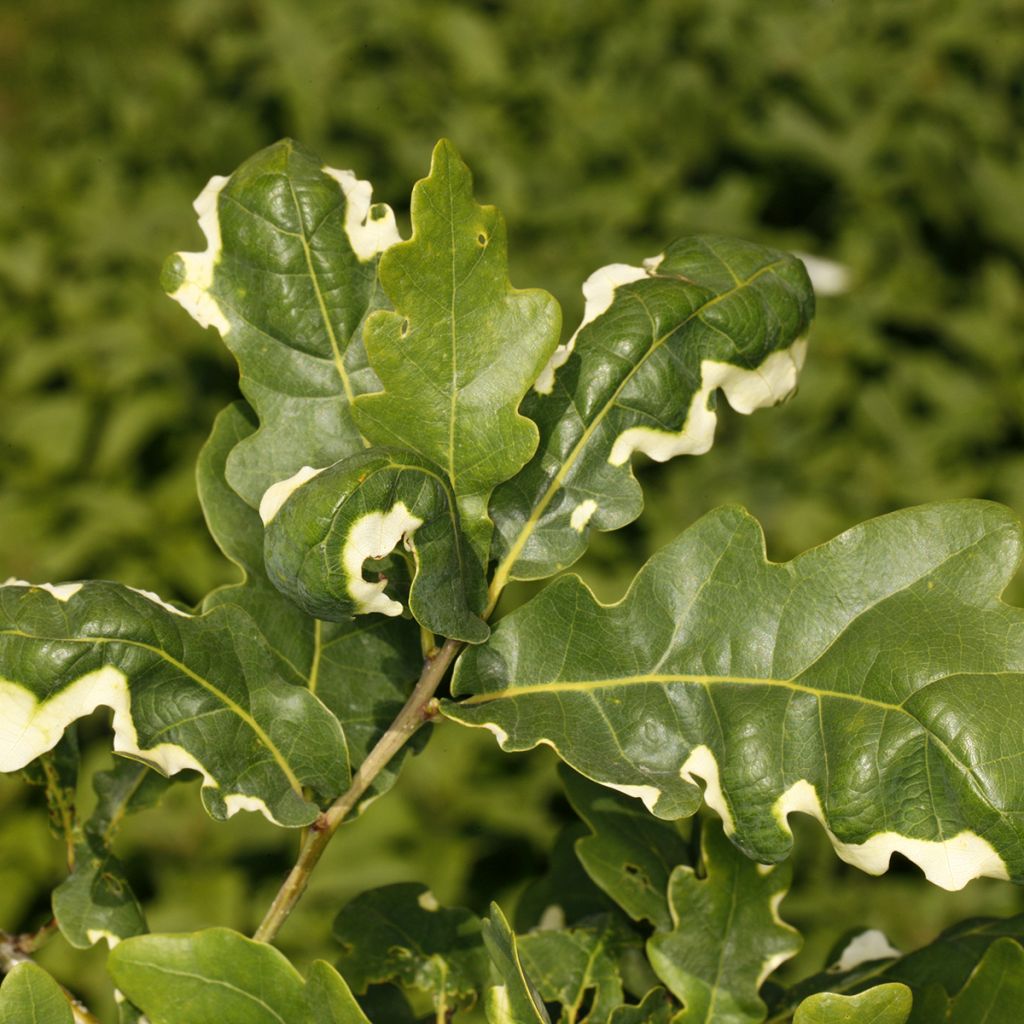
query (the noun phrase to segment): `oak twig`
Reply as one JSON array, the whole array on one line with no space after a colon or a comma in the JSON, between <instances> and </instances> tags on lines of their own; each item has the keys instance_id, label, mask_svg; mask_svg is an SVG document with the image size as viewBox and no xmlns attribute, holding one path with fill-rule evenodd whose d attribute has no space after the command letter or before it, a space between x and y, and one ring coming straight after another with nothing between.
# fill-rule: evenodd
<instances>
[{"instance_id":1,"label":"oak twig","mask_svg":"<svg viewBox=\"0 0 1024 1024\"><path fill-rule=\"evenodd\" d=\"M379 774L419 728L434 716L434 695L447 670L463 646L462 642L448 639L440 649L425 661L421 675L407 701L387 730L358 768L347 791L343 794L309 826L297 860L278 892L253 937L256 941L271 942L306 889L311 873L337 829L352 811Z\"/></svg>"}]
</instances>

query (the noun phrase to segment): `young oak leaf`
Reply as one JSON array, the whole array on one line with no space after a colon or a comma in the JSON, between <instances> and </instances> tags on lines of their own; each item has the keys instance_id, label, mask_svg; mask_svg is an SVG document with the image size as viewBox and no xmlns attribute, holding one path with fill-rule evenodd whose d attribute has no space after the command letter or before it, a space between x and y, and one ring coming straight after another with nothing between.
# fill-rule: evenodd
<instances>
[{"instance_id":1,"label":"young oak leaf","mask_svg":"<svg viewBox=\"0 0 1024 1024\"><path fill-rule=\"evenodd\" d=\"M799 1006L793 1019L793 1024L906 1024L912 1009L912 993L906 986L896 983L877 985L855 996L847 996L831 993L821 993L810 997ZM975 1022L981 1018L970 1018Z\"/></svg>"},{"instance_id":2,"label":"young oak leaf","mask_svg":"<svg viewBox=\"0 0 1024 1024\"><path fill-rule=\"evenodd\" d=\"M0 771L16 771L55 745L68 725L103 705L113 709L114 750L152 765L168 775L190 768L203 775L203 803L214 818L223 819L242 809L259 810L270 820L285 826L305 826L317 816L318 808L304 797L304 786L330 800L346 786L350 771L342 729L334 716L308 691L284 681L251 618L238 607L224 606L195 617L176 610L156 597L110 582L86 582L58 586L11 583L0 586L0 659L5 675L0 682Z\"/></svg>"},{"instance_id":3,"label":"young oak leaf","mask_svg":"<svg viewBox=\"0 0 1024 1024\"><path fill-rule=\"evenodd\" d=\"M493 731L506 751L548 743L573 767L594 780L638 797L661 818L689 816L703 797L721 816L732 839L754 859L777 863L793 845L787 815L799 810L822 821L840 857L873 874L883 873L897 850L918 864L932 882L957 890L976 876L1024 879L1024 828L1020 782L1024 745L1024 612L998 600L1022 555L1022 524L1009 510L984 501L936 503L874 519L785 564L767 562L761 528L743 509L723 508L707 515L647 562L620 603L603 607L576 576L562 577L499 623L486 647L464 652L453 679L453 695L467 699L442 706L447 717Z\"/></svg>"},{"instance_id":4,"label":"young oak leaf","mask_svg":"<svg viewBox=\"0 0 1024 1024\"><path fill-rule=\"evenodd\" d=\"M718 823L707 822L702 837L702 855L707 877L700 878L689 864L675 867L667 890L672 919L672 930L656 932L647 942L648 955L656 974L683 1004L683 1011L671 1019L674 1024L755 1024L764 1020L765 1006L758 994L761 984L777 966L797 953L802 942L797 932L778 917L778 906L788 889L791 872L789 864L767 868L750 861L728 841Z\"/></svg>"},{"instance_id":5,"label":"young oak leaf","mask_svg":"<svg viewBox=\"0 0 1024 1024\"><path fill-rule=\"evenodd\" d=\"M411 197L412 238L391 247L380 260L381 281L396 310L375 312L367 321L364 337L369 360L384 386L380 393L357 396L354 405L355 422L374 443L410 449L441 467L449 477L465 530L481 564L487 562L492 526L486 509L493 487L516 474L534 454L539 436L535 424L516 410L556 346L561 317L557 302L542 289L514 290L507 279L506 227L495 207L478 205L473 197L471 174L451 143L444 139L435 147L429 176L416 184Z\"/></svg>"},{"instance_id":6,"label":"young oak leaf","mask_svg":"<svg viewBox=\"0 0 1024 1024\"><path fill-rule=\"evenodd\" d=\"M364 446L350 415L354 396L380 386L367 364L360 333L365 315L385 302L377 280L378 255L399 240L392 211L386 205L370 203L372 188L351 172L325 167L317 156L291 140L283 140L250 157L230 177L213 177L194 204L208 247L201 253L178 253L168 259L162 279L165 288L202 326L215 326L239 363L241 390L259 418L261 428L233 451L228 464L228 482L255 509L268 486L288 477L305 464L324 466Z\"/></svg>"},{"instance_id":7,"label":"young oak leaf","mask_svg":"<svg viewBox=\"0 0 1024 1024\"><path fill-rule=\"evenodd\" d=\"M398 449L370 448L313 474L290 490L270 488L260 509L265 525L265 558L268 575L275 586L309 614L322 619L344 621L357 614L401 615L403 604L385 593L386 579L371 582L364 577L364 562L388 556L402 545L414 562L408 600L413 617L431 632L472 643L483 642L490 631L478 614L484 603L485 584L482 566L463 536L456 498L444 473L419 455Z\"/></svg>"},{"instance_id":8,"label":"young oak leaf","mask_svg":"<svg viewBox=\"0 0 1024 1024\"><path fill-rule=\"evenodd\" d=\"M595 272L584 285L586 307L583 322L566 345L560 347L521 408L537 424L542 438L533 459L520 474L496 490L491 505L498 562L494 592L509 579L538 579L576 562L585 549L590 530L616 530L637 518L643 506L642 492L629 466L632 453L638 450L661 462L680 454L702 454L712 446L716 424L715 395L720 388L733 408L745 414L787 398L794 390L805 353L805 335L814 310L814 297L803 265L793 256L744 241L714 236L680 239L642 267L615 264Z\"/></svg>"}]
</instances>

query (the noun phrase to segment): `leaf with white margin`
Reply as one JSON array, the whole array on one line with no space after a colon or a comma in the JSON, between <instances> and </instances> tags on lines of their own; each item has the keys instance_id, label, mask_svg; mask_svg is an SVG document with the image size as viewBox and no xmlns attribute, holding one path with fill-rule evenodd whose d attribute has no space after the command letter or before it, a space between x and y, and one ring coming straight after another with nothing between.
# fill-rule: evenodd
<instances>
[{"instance_id":1,"label":"leaf with white margin","mask_svg":"<svg viewBox=\"0 0 1024 1024\"><path fill-rule=\"evenodd\" d=\"M653 970L685 1007L672 1024L757 1024L764 1019L766 1009L757 992L769 974L798 951L802 943L798 932L779 918L778 907L789 886L791 870L788 864L765 868L747 859L729 842L718 823L708 821L700 839L706 877L698 877L693 867L681 864L672 872L668 893L672 922L672 930L656 932L647 942L647 951Z\"/></svg>"},{"instance_id":2,"label":"leaf with white margin","mask_svg":"<svg viewBox=\"0 0 1024 1024\"><path fill-rule=\"evenodd\" d=\"M354 421L373 442L412 450L441 467L449 477L466 533L482 564L487 562L492 526L486 507L494 486L514 476L535 453L538 429L517 407L557 345L561 311L552 296L539 289L517 290L508 282L506 228L501 214L492 206L481 206L474 200L471 174L450 142L442 139L435 148L429 176L415 184L411 200L412 238L391 247L380 260L380 280L396 311L375 312L366 322L365 343L370 363L384 384L381 393L356 396Z\"/></svg>"},{"instance_id":3,"label":"leaf with white margin","mask_svg":"<svg viewBox=\"0 0 1024 1024\"><path fill-rule=\"evenodd\" d=\"M147 930L144 913L129 884L122 864L111 849L111 844L125 816L154 806L162 797L170 784L168 779L136 761L116 758L113 770L98 772L92 780L98 803L84 826L83 833L75 848L75 864L67 879L52 892L53 912L62 933L71 945L77 948L87 948L103 940L112 947L122 940Z\"/></svg>"},{"instance_id":4,"label":"leaf with white margin","mask_svg":"<svg viewBox=\"0 0 1024 1024\"><path fill-rule=\"evenodd\" d=\"M29 960L13 967L0 985L0 1024L73 1024L73 1016L69 1000L57 982L42 968Z\"/></svg>"},{"instance_id":5,"label":"leaf with white margin","mask_svg":"<svg viewBox=\"0 0 1024 1024\"><path fill-rule=\"evenodd\" d=\"M567 797L574 810L588 824L591 834L576 841L576 854L591 879L635 920L646 920L658 928L667 929L672 927L667 892L670 874L677 865L691 863L689 840L682 834L678 823L654 818L639 801L596 784L561 764L559 773Z\"/></svg>"},{"instance_id":6,"label":"leaf with white margin","mask_svg":"<svg viewBox=\"0 0 1024 1024\"><path fill-rule=\"evenodd\" d=\"M311 968L308 983L278 950L226 928L213 928L189 934L142 935L125 941L109 954L108 969L118 988L145 1013L151 1024L359 1024L368 1024L343 980L329 964L317 960Z\"/></svg>"},{"instance_id":7,"label":"leaf with white margin","mask_svg":"<svg viewBox=\"0 0 1024 1024\"><path fill-rule=\"evenodd\" d=\"M1024 1003L1024 949L1017 941L1002 937L991 945L963 988L952 1002L948 1010L948 1024L1019 1024Z\"/></svg>"},{"instance_id":8,"label":"leaf with white margin","mask_svg":"<svg viewBox=\"0 0 1024 1024\"><path fill-rule=\"evenodd\" d=\"M254 509L268 486L291 475L304 464L326 465L362 448L363 442L350 416L353 396L380 388L367 363L359 332L366 313L385 304L377 279L378 255L399 240L392 210L381 204L371 205L371 186L348 172L325 167L317 156L290 140L283 140L250 157L229 177L213 177L194 204L208 247L201 253L177 253L168 259L161 278L165 288L202 326L215 326L239 362L241 390L259 417L261 428L232 453L227 471L230 483Z\"/></svg>"},{"instance_id":9,"label":"leaf with white margin","mask_svg":"<svg viewBox=\"0 0 1024 1024\"><path fill-rule=\"evenodd\" d=\"M490 906L490 916L482 922L483 939L492 964L492 973L498 980L486 991L485 1006L488 1024L551 1024L550 1018L536 988L525 973L519 953L516 938L500 908L493 901Z\"/></svg>"},{"instance_id":10,"label":"leaf with white margin","mask_svg":"<svg viewBox=\"0 0 1024 1024\"><path fill-rule=\"evenodd\" d=\"M575 562L585 550L590 530L614 530L632 521L641 513L644 497L629 465L632 452L640 451L661 462L680 454L702 454L712 446L716 423L716 389L721 389L734 409L745 414L786 399L794 390L805 352L803 337L814 311L813 295L803 266L795 257L747 242L710 235L679 240L642 268L616 264L594 272L583 287L587 305L582 323L568 343L560 348L521 409L537 423L542 438L535 457L519 475L496 490L490 507L496 530L494 555L501 558L495 580L544 578Z\"/></svg>"},{"instance_id":11,"label":"leaf with white margin","mask_svg":"<svg viewBox=\"0 0 1024 1024\"><path fill-rule=\"evenodd\" d=\"M444 1020L458 1009L473 1007L488 978L488 958L482 942L480 918L466 909L442 907L426 886L418 883L400 883L374 889L357 896L340 911L333 925L333 934L344 950L337 963L348 984L358 993L365 993L370 985L395 982L408 989L417 989L430 995L437 1020Z\"/></svg>"},{"instance_id":12,"label":"leaf with white margin","mask_svg":"<svg viewBox=\"0 0 1024 1024\"><path fill-rule=\"evenodd\" d=\"M257 429L256 417L243 401L226 407L218 416L210 436L200 454L197 467L198 492L209 530L225 555L238 566L243 580L207 594L202 606L204 611L224 605L237 605L251 616L276 657L281 678L313 691L342 724L352 770L356 770L404 704L423 665L418 625L412 620L380 616L343 623L323 622L306 614L272 585L266 574L263 555L264 528L257 512L244 502L225 481L225 465L230 452ZM430 732L423 729L377 777L357 811L392 785L407 754L423 745Z\"/></svg>"},{"instance_id":13,"label":"leaf with white margin","mask_svg":"<svg viewBox=\"0 0 1024 1024\"><path fill-rule=\"evenodd\" d=\"M910 988L913 994L913 1007L909 1024L933 1024L944 1017L931 1014L931 1009L961 990L993 944L1003 939L1024 942L1024 914L1006 919L971 919L954 924L931 943L909 953L898 955L879 940L866 950L859 951L867 957L856 964L849 961L858 959L849 945L827 969L794 985L773 1002L769 1019L772 1023L790 1020L795 1008L812 994L825 991L842 994L855 994L882 983L900 983Z\"/></svg>"},{"instance_id":14,"label":"leaf with white margin","mask_svg":"<svg viewBox=\"0 0 1024 1024\"><path fill-rule=\"evenodd\" d=\"M1024 612L998 600L1021 558L1022 524L1008 509L986 502L954 501L901 511L865 523L785 564L768 562L759 524L741 508L723 508L708 514L648 561L620 603L602 606L576 576L562 577L499 623L485 648L465 651L455 673L452 695L469 699L441 708L452 719L491 729L507 751L548 743L573 767L594 780L640 798L658 816L670 819L692 815L702 796L723 819L730 836L749 856L768 863L784 859L793 844L787 816L798 810L822 821L840 857L870 873L883 873L897 850L919 865L933 883L956 890L977 876L1024 879Z\"/></svg>"},{"instance_id":15,"label":"leaf with white margin","mask_svg":"<svg viewBox=\"0 0 1024 1024\"><path fill-rule=\"evenodd\" d=\"M186 615L129 588L109 582L89 582L62 599L36 586L14 585L0 586L0 771L15 771L54 746L68 725L103 705L113 709L114 750L153 766L168 776L189 768L203 775L203 803L214 818L223 819L241 809L258 810L276 824L298 827L314 821L319 808L304 798L303 787L309 787L323 800L333 799L350 781L343 733L335 717L312 694L281 679L252 619L238 607L224 606L199 616Z\"/></svg>"},{"instance_id":16,"label":"leaf with white margin","mask_svg":"<svg viewBox=\"0 0 1024 1024\"><path fill-rule=\"evenodd\" d=\"M525 972L547 1005L559 1003L563 1010L558 1024L572 1024L584 1020L589 1024L606 1024L613 1010L622 1003L624 995L618 960L627 944L639 945L639 939L626 933L612 915L603 915L568 930L538 930L517 937L517 948Z\"/></svg>"},{"instance_id":17,"label":"leaf with white margin","mask_svg":"<svg viewBox=\"0 0 1024 1024\"><path fill-rule=\"evenodd\" d=\"M800 1005L793 1019L793 1024L906 1024L912 1008L912 995L910 989L897 982L874 987L854 996L847 996L831 993L822 993L812 996ZM971 1018L972 1023L983 1018Z\"/></svg>"},{"instance_id":18,"label":"leaf with white margin","mask_svg":"<svg viewBox=\"0 0 1024 1024\"><path fill-rule=\"evenodd\" d=\"M483 569L463 535L456 498L443 472L416 454L398 449L370 448L309 476L286 494L269 492L259 510L265 525L265 559L270 582L308 613L326 620L345 621L358 614L401 615L404 605L385 593L386 580L371 582L364 577L364 562L389 556L401 544L415 561L408 601L413 617L431 632L471 643L482 643L491 631L479 616L486 595Z\"/></svg>"}]
</instances>

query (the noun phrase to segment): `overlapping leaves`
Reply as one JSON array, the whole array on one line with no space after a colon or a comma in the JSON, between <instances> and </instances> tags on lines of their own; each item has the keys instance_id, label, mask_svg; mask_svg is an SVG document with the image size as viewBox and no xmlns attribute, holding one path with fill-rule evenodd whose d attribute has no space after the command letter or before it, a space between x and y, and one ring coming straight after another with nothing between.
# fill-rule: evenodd
<instances>
[{"instance_id":1,"label":"overlapping leaves","mask_svg":"<svg viewBox=\"0 0 1024 1024\"><path fill-rule=\"evenodd\" d=\"M1021 555L1021 526L1010 512L992 504L965 502L920 507L869 522L785 565L767 562L758 524L741 510L723 509L708 515L648 562L621 603L602 607L577 578L563 577L500 623L487 647L465 652L452 691L467 700L446 705L444 713L461 722L490 728L509 751L547 742L583 774L641 797L656 814L670 818L691 814L701 800L698 778L733 839L752 856L771 863L785 856L792 842L785 815L797 809L822 817L840 856L878 874L896 849L918 862L933 881L952 889L979 875L1024 877L1024 852L1016 779L1023 759L1024 614L997 600Z\"/></svg>"}]
</instances>

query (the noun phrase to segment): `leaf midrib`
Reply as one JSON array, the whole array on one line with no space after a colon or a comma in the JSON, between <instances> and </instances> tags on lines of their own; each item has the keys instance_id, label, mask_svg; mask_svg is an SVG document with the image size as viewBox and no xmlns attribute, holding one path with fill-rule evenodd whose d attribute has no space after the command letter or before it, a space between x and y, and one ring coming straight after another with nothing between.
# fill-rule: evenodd
<instances>
[{"instance_id":1,"label":"leaf midrib","mask_svg":"<svg viewBox=\"0 0 1024 1024\"><path fill-rule=\"evenodd\" d=\"M582 452L631 379L640 370L667 339L700 317L709 309L749 286L760 277L775 270L787 261L783 258L767 264L729 289L716 295L695 309L669 331L653 339L650 346L624 377L611 396L597 412L563 462L539 501L535 506L495 572L488 608L492 610L520 555L548 506L558 492ZM651 279L658 279L656 273Z\"/></svg>"},{"instance_id":2,"label":"leaf midrib","mask_svg":"<svg viewBox=\"0 0 1024 1024\"><path fill-rule=\"evenodd\" d=\"M252 729L257 738L271 754L296 794L302 795L302 786L281 752L252 715L214 684L157 646L126 638L100 637L41 637L19 630L2 630L0 636L11 636L33 641L90 645L109 644L120 644L148 651L172 666L223 703L227 709L235 714Z\"/></svg>"}]
</instances>

